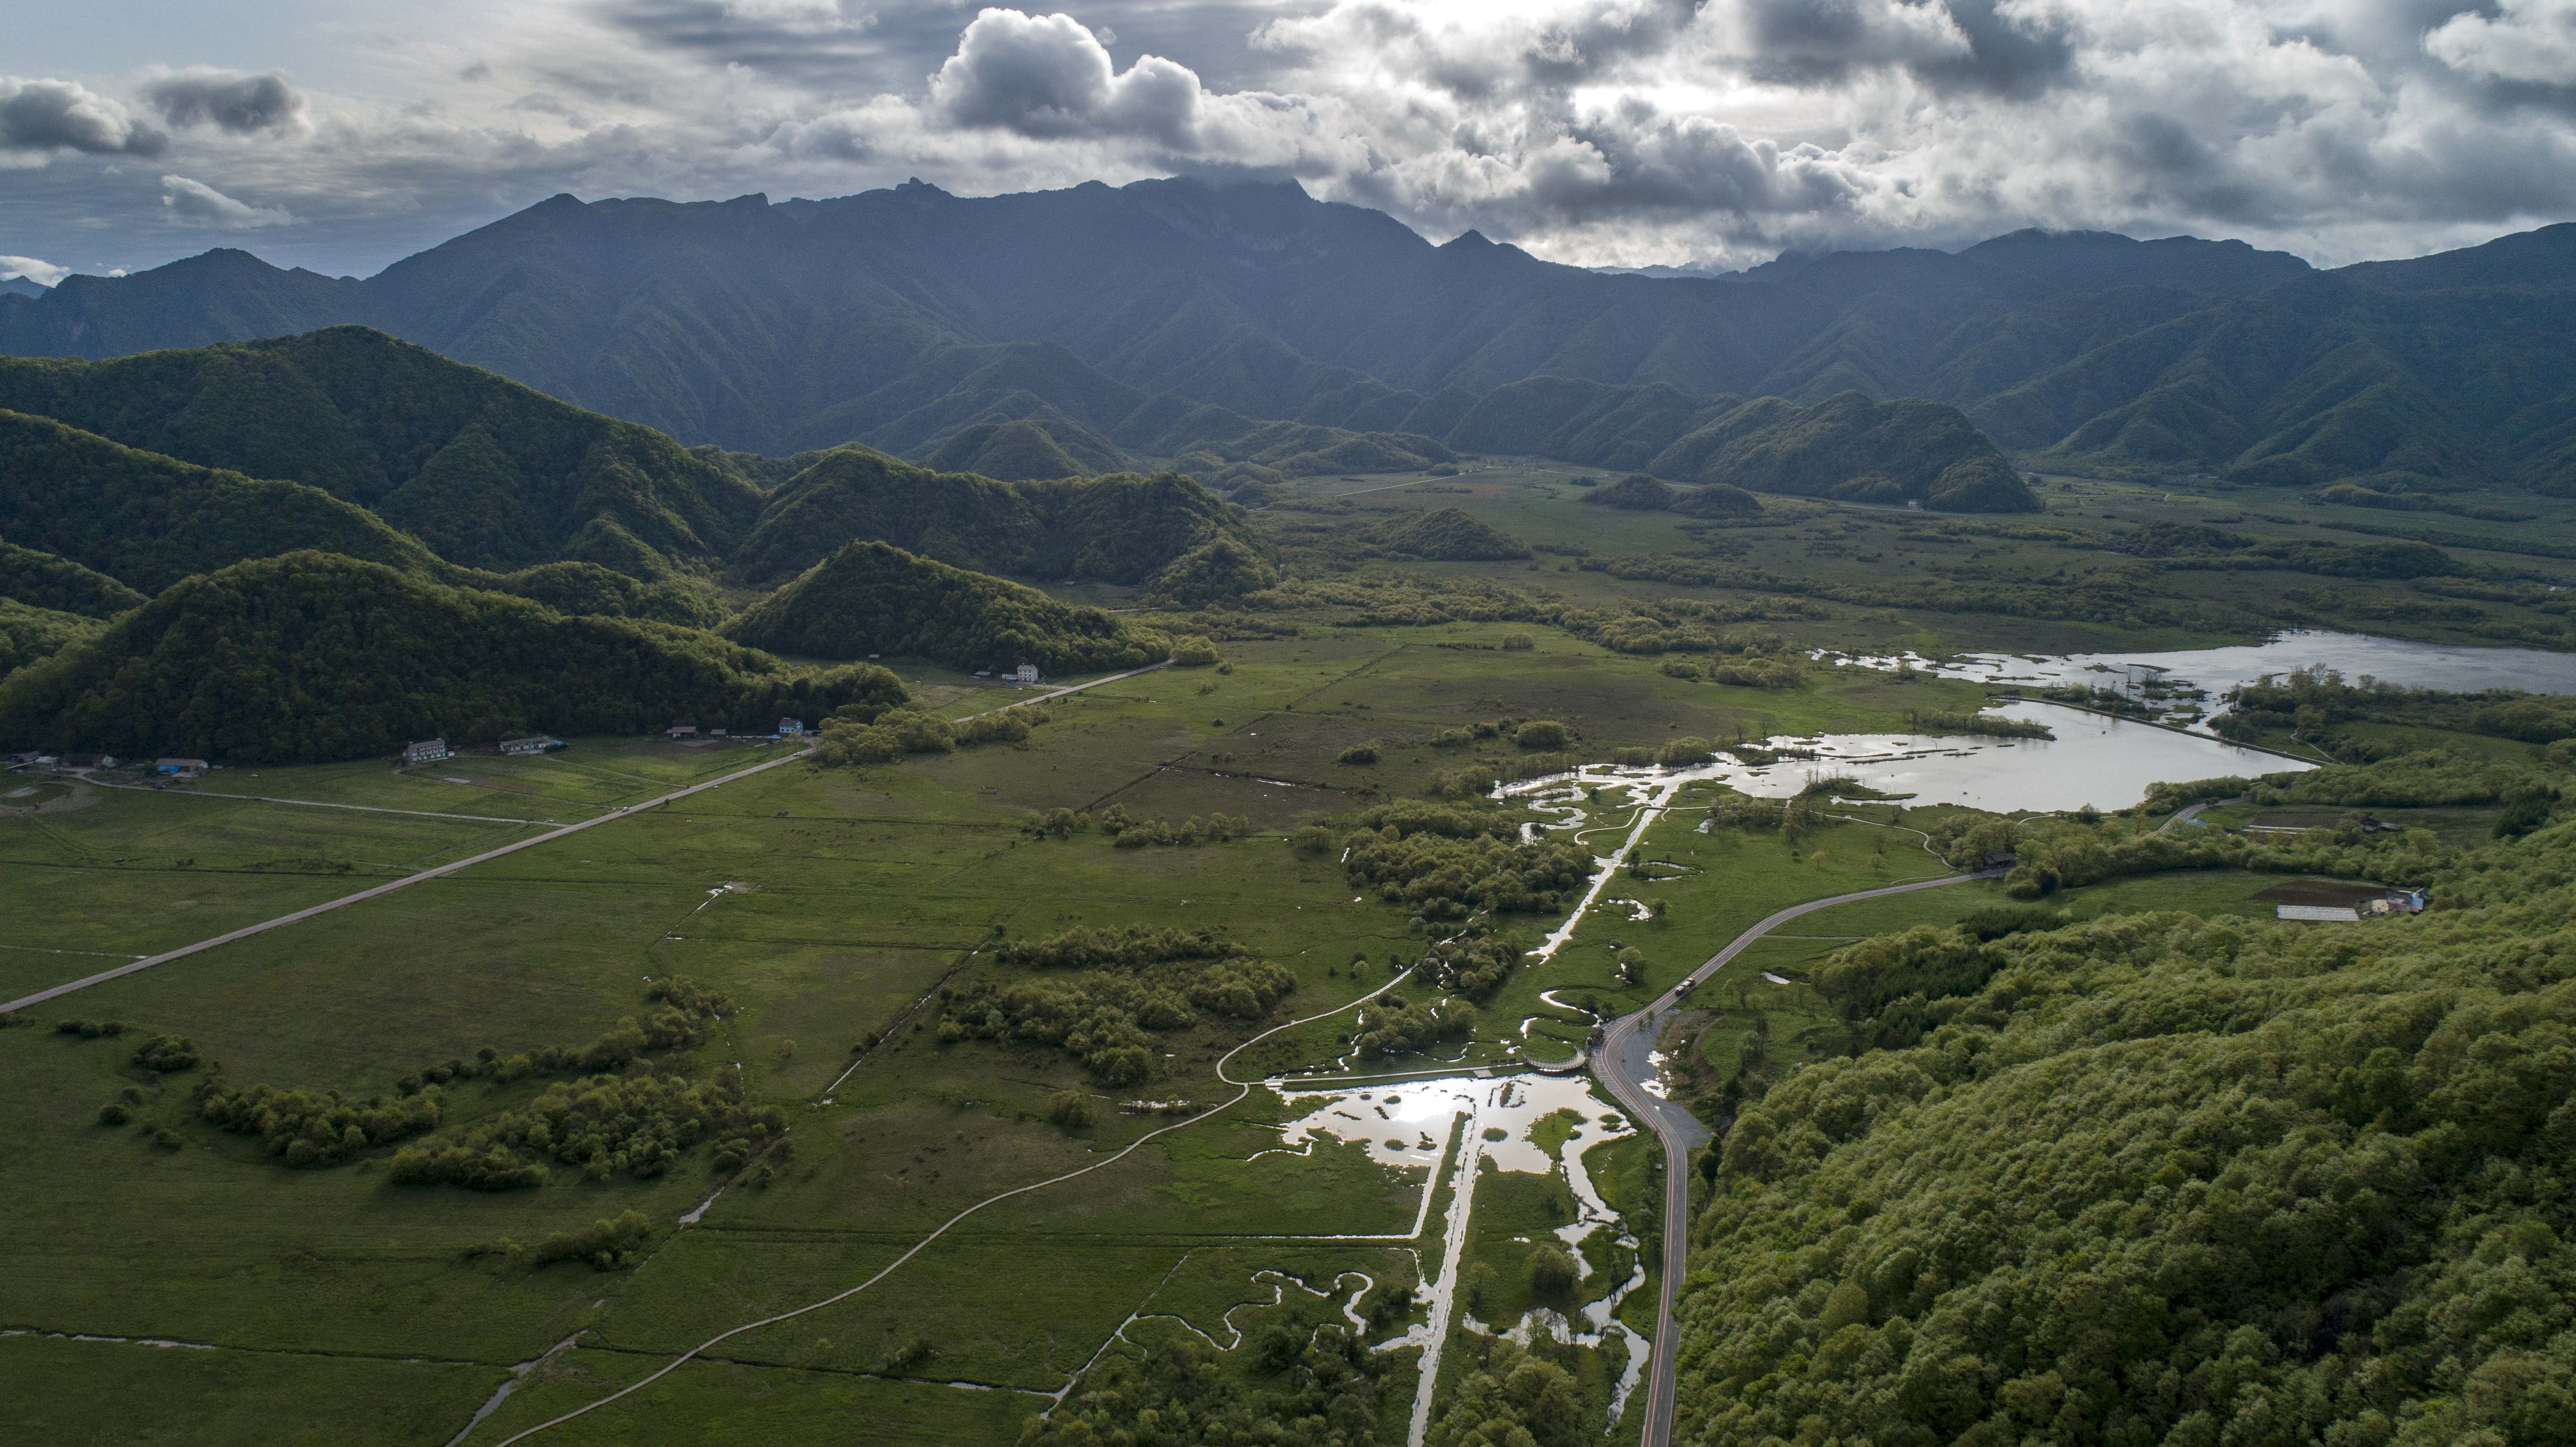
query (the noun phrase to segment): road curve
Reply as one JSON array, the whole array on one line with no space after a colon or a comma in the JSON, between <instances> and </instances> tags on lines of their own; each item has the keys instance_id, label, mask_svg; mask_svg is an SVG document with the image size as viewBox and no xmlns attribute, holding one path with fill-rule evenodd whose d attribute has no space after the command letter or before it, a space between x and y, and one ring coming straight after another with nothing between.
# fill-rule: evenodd
<instances>
[{"instance_id":1,"label":"road curve","mask_svg":"<svg viewBox=\"0 0 2576 1447\"><path fill-rule=\"evenodd\" d=\"M55 986L0 1005L0 1014L30 1007L67 994L390 893L570 835L797 761L813 752L811 746L632 805L621 806L595 818L560 827L512 843L175 949ZM1166 667L1166 661L1036 695L1004 707L1037 703Z\"/></svg>"},{"instance_id":2,"label":"road curve","mask_svg":"<svg viewBox=\"0 0 2576 1447\"><path fill-rule=\"evenodd\" d=\"M1646 1088L1660 1077L1650 1055L1669 1012L1691 988L1710 977L1750 944L1789 921L1818 910L1847 903L2000 876L2000 869L1925 879L1817 899L1783 909L1752 925L1649 1005L1606 1026L1592 1057L1596 1075L1617 1099L1663 1141L1667 1155L1660 1300L1644 1394L1641 1447L1670 1447L1677 1390L1676 1336L1672 1313L1678 1286L1687 1268L1689 1155L1712 1134L1693 1114Z\"/></svg>"}]
</instances>

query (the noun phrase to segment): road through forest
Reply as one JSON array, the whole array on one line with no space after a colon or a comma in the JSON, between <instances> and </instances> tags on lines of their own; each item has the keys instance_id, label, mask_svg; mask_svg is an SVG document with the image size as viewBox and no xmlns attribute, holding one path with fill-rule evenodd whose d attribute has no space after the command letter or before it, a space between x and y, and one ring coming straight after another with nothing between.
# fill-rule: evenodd
<instances>
[{"instance_id":1,"label":"road through forest","mask_svg":"<svg viewBox=\"0 0 2576 1447\"><path fill-rule=\"evenodd\" d=\"M1591 1066L1613 1095L1664 1142L1666 1154L1666 1201L1663 1216L1664 1247L1659 1305L1645 1387L1641 1447L1669 1447L1678 1384L1673 1309L1677 1286L1687 1267L1689 1220L1687 1206L1690 1153L1711 1138L1708 1129L1687 1109L1654 1093L1660 1074L1652 1058L1654 1044L1670 1014L1690 989L1707 979L1754 942L1789 921L1818 910L1847 903L2000 876L2002 869L1936 877L1822 898L1782 909L1749 927L1655 1001L1605 1028Z\"/></svg>"}]
</instances>

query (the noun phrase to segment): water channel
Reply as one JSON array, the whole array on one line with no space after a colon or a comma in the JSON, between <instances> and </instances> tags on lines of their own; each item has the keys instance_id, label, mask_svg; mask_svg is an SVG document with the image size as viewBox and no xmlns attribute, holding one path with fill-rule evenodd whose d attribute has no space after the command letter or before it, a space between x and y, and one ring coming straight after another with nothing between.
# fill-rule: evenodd
<instances>
[{"instance_id":1,"label":"water channel","mask_svg":"<svg viewBox=\"0 0 2576 1447\"><path fill-rule=\"evenodd\" d=\"M1285 1080L1271 1082L1293 1115L1282 1128L1280 1149L1298 1150L1320 1136L1361 1144L1382 1164L1426 1171L1413 1237L1418 1238L1443 1179L1451 1185L1437 1272L1423 1274L1428 1320L1374 1346L1379 1351L1423 1349L1408 1441L1419 1445L1427 1433L1444 1348L1454 1326L1527 1344L1535 1333L1596 1351L1616 1336L1626 1347L1626 1361L1609 1403L1609 1421L1617 1423L1650 1358L1650 1344L1614 1315L1626 1296L1645 1282L1643 1247L1595 1186L1583 1158L1595 1148L1638 1133L1635 1124L1584 1077L1465 1075L1322 1090ZM1556 1177L1564 1183L1577 1219L1552 1233L1575 1262L1578 1282L1590 1278L1599 1263L1586 1261L1583 1244L1605 1228L1632 1262L1625 1278L1569 1316L1536 1306L1508 1325L1478 1321L1457 1293L1477 1185L1487 1160L1498 1170ZM1575 1117L1563 1142L1553 1154L1536 1139L1540 1123L1562 1113Z\"/></svg>"}]
</instances>

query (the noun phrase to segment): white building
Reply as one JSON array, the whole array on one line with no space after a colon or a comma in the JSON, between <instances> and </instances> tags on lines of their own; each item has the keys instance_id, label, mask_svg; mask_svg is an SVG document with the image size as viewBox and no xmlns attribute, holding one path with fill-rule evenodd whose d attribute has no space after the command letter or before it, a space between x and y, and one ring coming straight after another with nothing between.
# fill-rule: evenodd
<instances>
[{"instance_id":1,"label":"white building","mask_svg":"<svg viewBox=\"0 0 2576 1447\"><path fill-rule=\"evenodd\" d=\"M540 755L550 749L563 747L562 741L549 736L540 735L501 741L498 747L500 753L506 756L519 756Z\"/></svg>"},{"instance_id":2,"label":"white building","mask_svg":"<svg viewBox=\"0 0 2576 1447\"><path fill-rule=\"evenodd\" d=\"M801 719L782 717L778 723L777 732L781 738L802 738L806 732L805 725Z\"/></svg>"},{"instance_id":3,"label":"white building","mask_svg":"<svg viewBox=\"0 0 2576 1447\"><path fill-rule=\"evenodd\" d=\"M1036 665L1029 663L1022 663L1017 666L1014 676L1016 682L1022 685L1034 685L1040 681L1040 672Z\"/></svg>"},{"instance_id":4,"label":"white building","mask_svg":"<svg viewBox=\"0 0 2576 1447\"><path fill-rule=\"evenodd\" d=\"M409 766L445 760L451 756L451 751L442 737L429 740L409 743L404 752L404 762Z\"/></svg>"}]
</instances>

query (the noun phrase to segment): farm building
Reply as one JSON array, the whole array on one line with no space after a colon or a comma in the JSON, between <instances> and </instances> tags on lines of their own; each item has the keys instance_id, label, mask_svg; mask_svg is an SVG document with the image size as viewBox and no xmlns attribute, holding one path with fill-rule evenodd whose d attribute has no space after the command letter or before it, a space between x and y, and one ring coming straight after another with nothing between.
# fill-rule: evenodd
<instances>
[{"instance_id":1,"label":"farm building","mask_svg":"<svg viewBox=\"0 0 2576 1447\"><path fill-rule=\"evenodd\" d=\"M777 727L778 736L782 738L802 738L805 733L805 725L802 720L791 718L781 718Z\"/></svg>"},{"instance_id":2,"label":"farm building","mask_svg":"<svg viewBox=\"0 0 2576 1447\"><path fill-rule=\"evenodd\" d=\"M694 739L698 733L698 728L693 725L682 725L676 724L669 727L666 732L666 737L673 740Z\"/></svg>"},{"instance_id":3,"label":"farm building","mask_svg":"<svg viewBox=\"0 0 2576 1447\"><path fill-rule=\"evenodd\" d=\"M2351 905L2323 905L2281 904L2276 907L2276 918L2285 921L2314 922L2357 922L2362 918L2358 908Z\"/></svg>"},{"instance_id":4,"label":"farm building","mask_svg":"<svg viewBox=\"0 0 2576 1447\"><path fill-rule=\"evenodd\" d=\"M154 768L157 773L182 777L193 777L204 774L210 766L205 759L165 757L156 760Z\"/></svg>"},{"instance_id":5,"label":"farm building","mask_svg":"<svg viewBox=\"0 0 2576 1447\"><path fill-rule=\"evenodd\" d=\"M407 744L403 757L406 765L417 765L445 760L451 756L451 751L442 737Z\"/></svg>"},{"instance_id":6,"label":"farm building","mask_svg":"<svg viewBox=\"0 0 2576 1447\"><path fill-rule=\"evenodd\" d=\"M549 750L564 747L563 741L549 736L539 735L520 738L503 740L498 746L499 752L506 756L521 756L540 755Z\"/></svg>"},{"instance_id":7,"label":"farm building","mask_svg":"<svg viewBox=\"0 0 2576 1447\"><path fill-rule=\"evenodd\" d=\"M1035 664L1023 663L1018 665L1014 673L1014 680L1021 685L1033 685L1040 682L1040 672Z\"/></svg>"}]
</instances>

